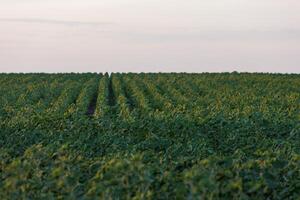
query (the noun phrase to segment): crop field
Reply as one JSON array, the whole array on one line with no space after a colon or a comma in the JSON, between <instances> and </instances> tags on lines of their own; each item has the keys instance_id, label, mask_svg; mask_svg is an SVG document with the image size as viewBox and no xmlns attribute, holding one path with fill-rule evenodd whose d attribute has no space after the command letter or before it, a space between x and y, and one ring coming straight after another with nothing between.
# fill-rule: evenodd
<instances>
[{"instance_id":1,"label":"crop field","mask_svg":"<svg viewBox=\"0 0 300 200\"><path fill-rule=\"evenodd\" d=\"M78 74L0 74L0 199L233 199L299 199L300 195L300 74L295 74L205 73L201 74L169 73L128 73L98 74L94 73Z\"/></svg>"}]
</instances>

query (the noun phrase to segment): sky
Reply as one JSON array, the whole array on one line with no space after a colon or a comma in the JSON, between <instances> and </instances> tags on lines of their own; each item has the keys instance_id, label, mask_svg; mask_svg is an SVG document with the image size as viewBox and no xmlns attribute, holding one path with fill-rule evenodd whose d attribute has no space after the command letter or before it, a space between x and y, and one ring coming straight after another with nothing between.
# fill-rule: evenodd
<instances>
[{"instance_id":1,"label":"sky","mask_svg":"<svg viewBox=\"0 0 300 200\"><path fill-rule=\"evenodd\" d=\"M0 0L0 72L228 72L232 71L249 72L300 73L300 0L150 0L4 0Z\"/></svg>"}]
</instances>

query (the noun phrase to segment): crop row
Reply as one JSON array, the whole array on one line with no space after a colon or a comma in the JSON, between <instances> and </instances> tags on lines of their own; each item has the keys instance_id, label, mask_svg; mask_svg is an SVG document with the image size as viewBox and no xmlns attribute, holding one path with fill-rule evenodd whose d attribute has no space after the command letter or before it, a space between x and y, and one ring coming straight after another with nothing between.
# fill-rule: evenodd
<instances>
[{"instance_id":1,"label":"crop row","mask_svg":"<svg viewBox=\"0 0 300 200\"><path fill-rule=\"evenodd\" d=\"M300 195L300 75L231 73L215 74L190 74L114 73L105 74L0 74L0 199L297 199Z\"/></svg>"}]
</instances>

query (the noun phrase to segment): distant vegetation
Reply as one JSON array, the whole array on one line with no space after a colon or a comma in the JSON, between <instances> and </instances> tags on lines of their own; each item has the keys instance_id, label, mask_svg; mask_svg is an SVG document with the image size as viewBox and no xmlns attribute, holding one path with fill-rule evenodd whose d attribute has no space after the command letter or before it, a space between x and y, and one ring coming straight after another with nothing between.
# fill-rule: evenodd
<instances>
[{"instance_id":1,"label":"distant vegetation","mask_svg":"<svg viewBox=\"0 0 300 200\"><path fill-rule=\"evenodd\" d=\"M124 74L114 73L110 76L106 74L0 74L0 199L94 199L98 197L102 199L297 199L300 195L300 75L228 73L218 74Z\"/></svg>"}]
</instances>

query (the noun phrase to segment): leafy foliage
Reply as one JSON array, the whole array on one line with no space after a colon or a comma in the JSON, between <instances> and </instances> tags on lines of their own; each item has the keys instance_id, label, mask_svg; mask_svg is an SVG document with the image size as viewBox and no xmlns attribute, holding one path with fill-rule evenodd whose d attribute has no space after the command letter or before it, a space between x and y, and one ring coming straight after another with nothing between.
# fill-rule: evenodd
<instances>
[{"instance_id":1,"label":"leafy foliage","mask_svg":"<svg viewBox=\"0 0 300 200\"><path fill-rule=\"evenodd\" d=\"M240 73L204 74L150 74L94 74L0 74L0 199L298 199L300 194L300 76L296 74L254 74Z\"/></svg>"}]
</instances>

